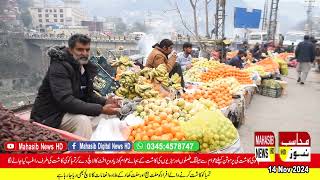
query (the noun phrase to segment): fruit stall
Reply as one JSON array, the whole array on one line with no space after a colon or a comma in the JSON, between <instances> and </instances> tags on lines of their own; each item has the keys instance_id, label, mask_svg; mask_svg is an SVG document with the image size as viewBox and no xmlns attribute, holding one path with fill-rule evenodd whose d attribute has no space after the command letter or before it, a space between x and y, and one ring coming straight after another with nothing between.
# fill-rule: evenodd
<instances>
[{"instance_id":1,"label":"fruit stall","mask_svg":"<svg viewBox=\"0 0 320 180\"><path fill-rule=\"evenodd\" d=\"M240 140L236 127L240 126L244 121L245 117L245 110L249 105L255 93L258 92L263 95L273 97L281 97L283 87L279 81L273 79L275 74L280 73L285 76L288 72L288 68L287 63L281 55L274 55L262 60L255 64L249 64L245 69L241 70L213 60L201 59L193 59L192 67L184 73L184 78L186 82L185 92L182 93L182 88L180 84L181 78L176 74L170 77L166 70L165 66L160 65L156 68L145 68L137 72L131 71L125 71L126 67L122 67L122 74L118 74L120 87L115 94L130 100L141 99L131 108L130 119L141 119L129 128L127 135L129 141L150 140L196 140L200 142L200 152L216 152L236 146L239 146ZM262 87L271 89L275 89L281 93L274 95L260 93Z\"/></svg>"},{"instance_id":2,"label":"fruit stall","mask_svg":"<svg viewBox=\"0 0 320 180\"><path fill-rule=\"evenodd\" d=\"M160 64L157 68L139 68L127 57L121 57L109 66L104 59L93 58L93 62L97 64L99 69L99 74L94 80L94 92L104 97L112 92L123 99L119 116L115 117L105 117L109 120L100 122L91 140L127 140L131 141L166 140L178 141L185 140L197 140L200 144L199 152L206 153L228 152L233 153L241 152L240 138L236 128L243 124L245 119L245 111L248 107L255 93L258 92L262 95L276 98L281 96L286 82L272 79L272 75L279 73L286 76L288 69L284 54L271 56L254 64L248 63L245 69L239 69L213 60L201 59L193 59L191 68L183 73L186 84L185 90L181 85L181 78L177 73L170 77L165 66ZM21 136L21 129L38 133L37 137L44 137L38 140L60 140L65 141L69 139L61 136L65 133L27 121L20 122L10 111L0 109L6 113L1 113L2 127L6 127L1 135L2 139L9 140L34 140L35 137ZM43 129L35 131L34 128Z\"/></svg>"}]
</instances>

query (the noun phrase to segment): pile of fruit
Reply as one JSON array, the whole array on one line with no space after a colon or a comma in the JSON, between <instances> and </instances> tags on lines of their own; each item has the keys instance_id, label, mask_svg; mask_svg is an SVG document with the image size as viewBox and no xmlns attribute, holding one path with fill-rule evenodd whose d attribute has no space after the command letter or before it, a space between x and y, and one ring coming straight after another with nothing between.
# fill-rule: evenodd
<instances>
[{"instance_id":1,"label":"pile of fruit","mask_svg":"<svg viewBox=\"0 0 320 180\"><path fill-rule=\"evenodd\" d=\"M65 141L65 139L61 138L59 134L50 131L34 124L29 121L26 121L21 119L17 117L10 111L4 108L3 108L0 103L0 128L1 126L0 135L0 153L13 153L15 152L5 151L3 146L5 142L14 141ZM39 152L31 151L20 151L16 153L39 153ZM54 152L50 151L50 153L62 153L60 152ZM49 153L47 152L41 152L42 153Z\"/></svg>"},{"instance_id":2,"label":"pile of fruit","mask_svg":"<svg viewBox=\"0 0 320 180\"><path fill-rule=\"evenodd\" d=\"M148 140L174 140L172 141L186 140L183 132L181 129L180 124L178 120L173 120L169 118L168 117L166 113L162 112L159 116L151 115L145 117L147 118L144 118L144 123L140 125L134 126L132 129L128 139L129 141Z\"/></svg>"},{"instance_id":3,"label":"pile of fruit","mask_svg":"<svg viewBox=\"0 0 320 180\"><path fill-rule=\"evenodd\" d=\"M182 121L186 121L188 120L199 111L203 109L212 110L216 110L217 107L215 103L210 100L202 98L198 100L194 100L193 102L186 102L184 99L180 98L173 101L169 99L150 99L141 101L141 102L136 108L136 112L134 112L134 115L138 116L142 118L143 118L154 115L155 116L159 116L164 113L170 119Z\"/></svg>"},{"instance_id":4,"label":"pile of fruit","mask_svg":"<svg viewBox=\"0 0 320 180\"><path fill-rule=\"evenodd\" d=\"M193 102L195 100L205 99L209 101L213 101L218 107L220 109L224 108L228 106L232 103L232 96L230 88L227 84L220 84L220 85L212 87L203 87L199 90L194 93L188 94L183 94L182 97L183 98L187 101L189 102Z\"/></svg>"},{"instance_id":5,"label":"pile of fruit","mask_svg":"<svg viewBox=\"0 0 320 180\"><path fill-rule=\"evenodd\" d=\"M280 72L282 75L287 76L288 74L288 66L287 62L283 59L282 60L281 56L276 56L278 57L274 57L273 60L278 63L280 68Z\"/></svg>"},{"instance_id":6,"label":"pile of fruit","mask_svg":"<svg viewBox=\"0 0 320 180\"><path fill-rule=\"evenodd\" d=\"M280 89L281 88L281 84L275 80L271 79L269 80L263 80L262 82L262 86L267 87L274 89Z\"/></svg>"},{"instance_id":7,"label":"pile of fruit","mask_svg":"<svg viewBox=\"0 0 320 180\"><path fill-rule=\"evenodd\" d=\"M149 81L145 78L137 76L139 75L137 74L129 71L125 71L121 76L120 81L119 79L120 87L116 90L115 94L120 97L124 97L129 99L133 99L137 97L142 97L140 98L146 99L154 97L158 97L159 93L159 92L153 89L153 86L150 81Z\"/></svg>"},{"instance_id":8,"label":"pile of fruit","mask_svg":"<svg viewBox=\"0 0 320 180\"><path fill-rule=\"evenodd\" d=\"M264 77L268 75L267 71L266 73L263 66L259 65L251 65L251 66L245 69L244 71L249 72L251 74L255 73L256 72L262 77Z\"/></svg>"},{"instance_id":9,"label":"pile of fruit","mask_svg":"<svg viewBox=\"0 0 320 180\"><path fill-rule=\"evenodd\" d=\"M232 77L228 77L226 78L222 78L202 84L202 87L209 88L213 88L219 86L223 84L227 84L230 88L231 94L234 95L235 95L242 89L241 85L236 78Z\"/></svg>"},{"instance_id":10,"label":"pile of fruit","mask_svg":"<svg viewBox=\"0 0 320 180\"><path fill-rule=\"evenodd\" d=\"M296 55L294 53L290 53L284 52L286 53L281 53L276 56L278 57L284 60L284 61L288 61L290 57L294 57Z\"/></svg>"},{"instance_id":11,"label":"pile of fruit","mask_svg":"<svg viewBox=\"0 0 320 180\"><path fill-rule=\"evenodd\" d=\"M235 77L241 85L242 84L252 84L253 82L250 77L250 74L247 72L231 66L225 66L220 68L214 69L210 69L206 72L201 74L201 78L202 82L208 82L221 78L231 77Z\"/></svg>"},{"instance_id":12,"label":"pile of fruit","mask_svg":"<svg viewBox=\"0 0 320 180\"><path fill-rule=\"evenodd\" d=\"M271 60L273 59L269 57L269 58L264 59L256 63L258 65L263 66L263 67L266 72L270 72L273 73L278 71L279 70L279 66L278 63L273 60Z\"/></svg>"},{"instance_id":13,"label":"pile of fruit","mask_svg":"<svg viewBox=\"0 0 320 180\"><path fill-rule=\"evenodd\" d=\"M111 64L111 66L116 67L121 71L126 71L128 67L133 67L134 65L133 61L131 61L129 57L125 56L121 56L121 57Z\"/></svg>"},{"instance_id":14,"label":"pile of fruit","mask_svg":"<svg viewBox=\"0 0 320 180\"><path fill-rule=\"evenodd\" d=\"M142 76L146 78L151 81L156 81L160 83L165 87L172 87L177 90L181 90L182 89L181 84L181 78L177 73L175 74L170 78L169 79L169 74L165 65L163 63L156 68L150 68L146 67L139 72L140 76Z\"/></svg>"},{"instance_id":15,"label":"pile of fruit","mask_svg":"<svg viewBox=\"0 0 320 180\"><path fill-rule=\"evenodd\" d=\"M233 144L238 138L238 134L236 129L233 125L231 121L224 116L219 110L215 111L202 110L193 117L192 117L190 121L185 122L181 122L181 126L184 133L186 139L199 141L200 145L200 149L202 153L209 153L229 146Z\"/></svg>"},{"instance_id":16,"label":"pile of fruit","mask_svg":"<svg viewBox=\"0 0 320 180\"><path fill-rule=\"evenodd\" d=\"M184 75L184 76L187 81L194 82L201 82L201 73L208 69L215 69L224 66L224 65L217 61L209 60L200 60L198 61L197 61L192 64L192 68L189 69Z\"/></svg>"},{"instance_id":17,"label":"pile of fruit","mask_svg":"<svg viewBox=\"0 0 320 180\"><path fill-rule=\"evenodd\" d=\"M120 86L115 92L117 96L124 97L129 99L133 99L136 97L140 97L144 99L154 98L159 96L160 89L156 89L154 82L159 83L163 86L169 89L174 87L174 90L182 90L181 82L181 78L178 74L174 74L170 79L166 69L165 65L161 64L156 68L143 68L140 72L136 73L131 71L126 71L122 73L119 80Z\"/></svg>"}]
</instances>

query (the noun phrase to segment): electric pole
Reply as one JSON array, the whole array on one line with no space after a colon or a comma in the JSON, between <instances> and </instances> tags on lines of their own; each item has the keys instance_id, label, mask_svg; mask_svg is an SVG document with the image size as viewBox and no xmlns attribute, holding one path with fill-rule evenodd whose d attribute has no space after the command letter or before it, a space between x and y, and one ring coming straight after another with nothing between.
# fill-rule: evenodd
<instances>
[{"instance_id":1,"label":"electric pole","mask_svg":"<svg viewBox=\"0 0 320 180\"><path fill-rule=\"evenodd\" d=\"M265 31L267 30L268 26L268 18L269 4L269 0L265 0L264 10L263 15L262 30Z\"/></svg>"},{"instance_id":2,"label":"electric pole","mask_svg":"<svg viewBox=\"0 0 320 180\"><path fill-rule=\"evenodd\" d=\"M316 0L308 0L304 1L307 3L307 34L311 36L313 35L313 10L314 5L313 5L315 1Z\"/></svg>"},{"instance_id":3,"label":"electric pole","mask_svg":"<svg viewBox=\"0 0 320 180\"><path fill-rule=\"evenodd\" d=\"M277 30L278 20L278 12L279 4L279 0L271 0L270 14L269 18L268 27L268 40L269 42L272 41L274 45L275 41L275 37Z\"/></svg>"},{"instance_id":4,"label":"electric pole","mask_svg":"<svg viewBox=\"0 0 320 180\"><path fill-rule=\"evenodd\" d=\"M216 6L215 23L215 38L218 39L223 39L225 36L225 14L226 0L216 0Z\"/></svg>"}]
</instances>

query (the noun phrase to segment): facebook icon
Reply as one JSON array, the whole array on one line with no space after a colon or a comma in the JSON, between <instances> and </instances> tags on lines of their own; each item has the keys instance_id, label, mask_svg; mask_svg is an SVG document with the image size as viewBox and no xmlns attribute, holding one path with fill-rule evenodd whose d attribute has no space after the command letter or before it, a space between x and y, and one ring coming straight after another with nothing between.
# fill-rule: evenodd
<instances>
[{"instance_id":1,"label":"facebook icon","mask_svg":"<svg viewBox=\"0 0 320 180\"><path fill-rule=\"evenodd\" d=\"M69 142L68 145L68 150L76 150L77 148L77 142Z\"/></svg>"}]
</instances>

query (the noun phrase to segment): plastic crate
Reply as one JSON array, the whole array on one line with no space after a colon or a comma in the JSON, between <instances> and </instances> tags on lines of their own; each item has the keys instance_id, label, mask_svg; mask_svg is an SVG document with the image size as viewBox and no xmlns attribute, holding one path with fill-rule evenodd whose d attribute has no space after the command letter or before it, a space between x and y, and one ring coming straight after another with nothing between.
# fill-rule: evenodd
<instances>
[{"instance_id":1,"label":"plastic crate","mask_svg":"<svg viewBox=\"0 0 320 180\"><path fill-rule=\"evenodd\" d=\"M95 56L91 57L90 61L101 66L111 77L115 77L116 73L116 68L112 67L107 61L107 59L103 56Z\"/></svg>"},{"instance_id":2,"label":"plastic crate","mask_svg":"<svg viewBox=\"0 0 320 180\"><path fill-rule=\"evenodd\" d=\"M95 78L93 83L94 89L99 95L104 96L108 94L113 92L117 89L119 85L114 79L115 71L113 71L113 69L102 56L100 57L93 57L91 58L91 62L95 64L97 67L97 75ZM109 69L105 69L107 67L109 67ZM111 75L110 73L111 71Z\"/></svg>"},{"instance_id":3,"label":"plastic crate","mask_svg":"<svg viewBox=\"0 0 320 180\"><path fill-rule=\"evenodd\" d=\"M259 94L261 94L261 95L275 98L279 98L282 94L282 88L272 88L265 86L260 86L259 89Z\"/></svg>"}]
</instances>

